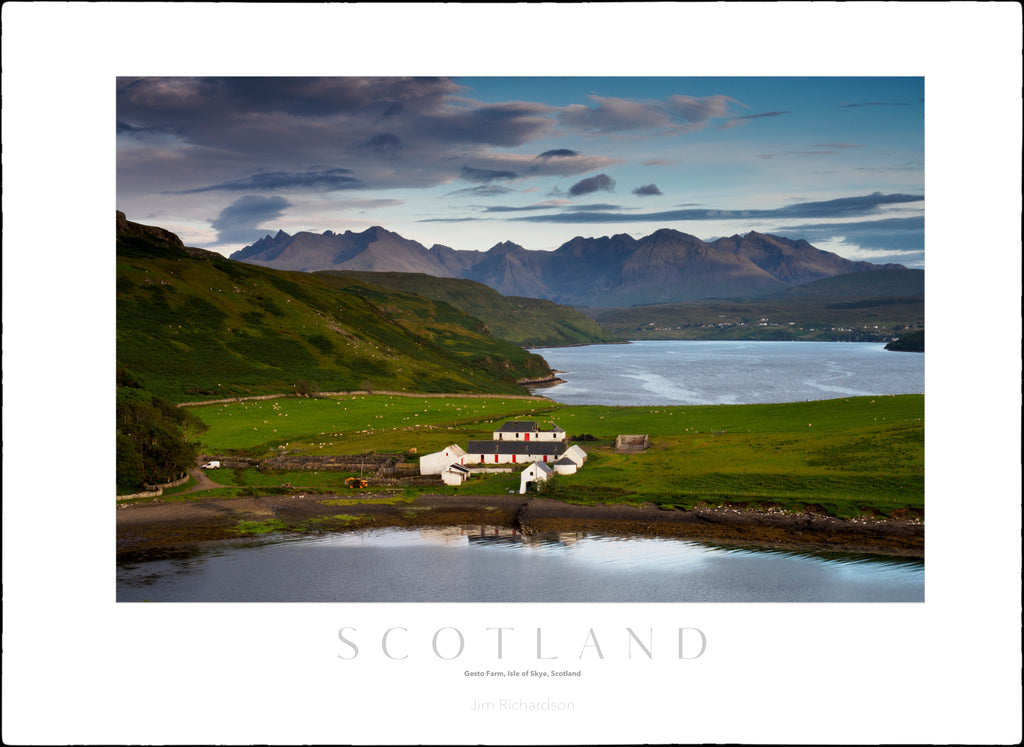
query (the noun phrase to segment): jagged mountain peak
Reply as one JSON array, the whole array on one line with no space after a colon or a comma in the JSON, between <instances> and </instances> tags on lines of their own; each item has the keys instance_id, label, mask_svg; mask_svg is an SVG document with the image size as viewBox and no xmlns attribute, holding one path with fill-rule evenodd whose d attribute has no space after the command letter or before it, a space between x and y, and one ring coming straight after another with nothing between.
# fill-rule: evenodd
<instances>
[{"instance_id":1,"label":"jagged mountain peak","mask_svg":"<svg viewBox=\"0 0 1024 747\"><path fill-rule=\"evenodd\" d=\"M542 298L566 305L628 305L640 303L679 302L712 297L757 297L821 278L880 268L870 263L849 261L806 242L754 231L708 241L667 226L637 240L627 233L587 238L577 236L552 251L530 251L512 241L501 241L485 251L456 250L438 243L429 248L378 225L358 232L288 235L282 231L234 254L232 258L289 270L351 270L418 273L475 280L508 295Z\"/></svg>"}]
</instances>

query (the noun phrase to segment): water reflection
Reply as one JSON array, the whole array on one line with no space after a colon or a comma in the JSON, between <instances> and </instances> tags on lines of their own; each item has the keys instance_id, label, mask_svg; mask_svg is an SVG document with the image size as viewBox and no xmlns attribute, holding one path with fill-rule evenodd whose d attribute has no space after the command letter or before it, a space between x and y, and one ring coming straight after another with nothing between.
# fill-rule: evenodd
<instances>
[{"instance_id":1,"label":"water reflection","mask_svg":"<svg viewBox=\"0 0 1024 747\"><path fill-rule=\"evenodd\" d=\"M117 601L264 601L437 602L766 602L923 601L923 563L916 560L841 553L811 553L774 549L717 545L674 539L625 537L582 532L524 534L510 527L480 525L414 529L380 529L306 537L271 537L254 544L225 543L196 558L125 564L118 568Z\"/></svg>"}]
</instances>

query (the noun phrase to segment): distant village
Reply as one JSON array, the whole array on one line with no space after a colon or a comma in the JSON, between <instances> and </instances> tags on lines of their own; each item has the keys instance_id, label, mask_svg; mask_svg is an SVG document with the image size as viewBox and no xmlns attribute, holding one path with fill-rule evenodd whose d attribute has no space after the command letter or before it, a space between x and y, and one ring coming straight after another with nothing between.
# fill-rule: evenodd
<instances>
[{"instance_id":1,"label":"distant village","mask_svg":"<svg viewBox=\"0 0 1024 747\"><path fill-rule=\"evenodd\" d=\"M521 474L519 493L523 494L549 479L552 474L574 474L588 459L586 452L577 445L568 445L566 431L554 424L550 430L541 430L536 421L509 421L494 432L491 440L470 440L466 449L454 443L440 451L420 457L420 474L425 475L439 475L446 485L459 486L474 473L513 472L517 467L507 465L526 465Z\"/></svg>"}]
</instances>

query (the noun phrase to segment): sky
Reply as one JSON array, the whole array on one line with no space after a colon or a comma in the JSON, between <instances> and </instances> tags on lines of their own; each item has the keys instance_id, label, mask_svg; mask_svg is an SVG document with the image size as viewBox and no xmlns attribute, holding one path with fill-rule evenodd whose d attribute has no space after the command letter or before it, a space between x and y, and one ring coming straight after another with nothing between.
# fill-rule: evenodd
<instances>
[{"instance_id":1,"label":"sky","mask_svg":"<svg viewBox=\"0 0 1024 747\"><path fill-rule=\"evenodd\" d=\"M924 267L924 77L532 77L118 77L116 81L117 205L133 221L164 227L179 234L186 244L229 254L276 231L362 231L377 224L423 244L482 251L509 240L532 250L553 250L575 236L644 235L669 227L707 240L754 230L803 240L850 259Z\"/></svg>"}]
</instances>

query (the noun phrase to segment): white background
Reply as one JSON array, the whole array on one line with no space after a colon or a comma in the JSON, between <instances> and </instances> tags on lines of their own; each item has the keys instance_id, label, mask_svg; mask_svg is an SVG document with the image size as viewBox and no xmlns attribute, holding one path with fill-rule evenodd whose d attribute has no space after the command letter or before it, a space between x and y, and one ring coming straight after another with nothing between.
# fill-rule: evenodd
<instances>
[{"instance_id":1,"label":"white background","mask_svg":"<svg viewBox=\"0 0 1024 747\"><path fill-rule=\"evenodd\" d=\"M1020 739L1020 318L1021 10L1017 4L869 3L440 6L8 3L3 6L3 205L4 529L3 734L4 743L634 743L638 742L1017 743ZM600 605L115 604L113 450L115 76L192 74L743 75L925 75L928 296L926 603L903 605L710 604ZM669 643L657 648L654 660L624 658L625 627L671 641L678 627L698 627L708 636L707 652L697 660L679 661ZM464 677L465 669L550 668L583 669L581 679L541 683ZM472 702L505 699L572 701L571 713L471 712ZM434 657L429 638L443 627L457 627L467 638L466 652L454 662ZM407 628L407 661L387 661L379 651L379 635L394 626ZM499 663L490 627L516 628ZM336 636L342 626L357 628L358 658ZM606 659L581 650L591 627L600 640ZM545 651L560 660L538 662L532 642L542 627Z\"/></svg>"}]
</instances>

